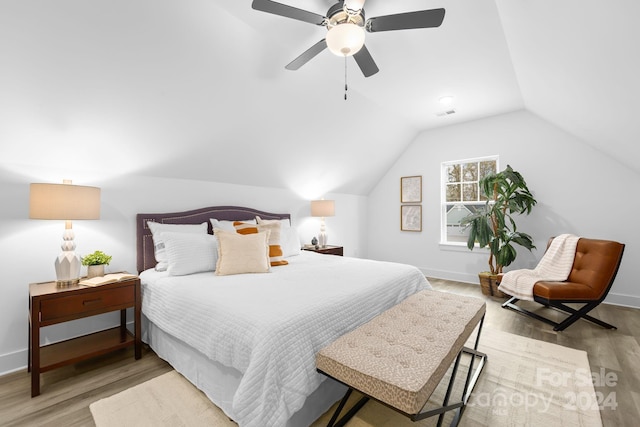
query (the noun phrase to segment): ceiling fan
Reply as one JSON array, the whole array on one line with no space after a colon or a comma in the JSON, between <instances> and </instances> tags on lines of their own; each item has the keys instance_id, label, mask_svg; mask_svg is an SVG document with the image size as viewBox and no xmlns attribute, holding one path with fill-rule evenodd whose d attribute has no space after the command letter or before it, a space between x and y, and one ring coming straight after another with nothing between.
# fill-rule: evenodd
<instances>
[{"instance_id":1,"label":"ceiling fan","mask_svg":"<svg viewBox=\"0 0 640 427\"><path fill-rule=\"evenodd\" d=\"M326 48L336 55L346 57L352 55L366 78L378 73L379 69L365 45L365 31L371 33L384 31L439 27L443 21L445 13L444 8L403 13L376 17L365 19L364 0L349 0L339 1L329 8L325 16L269 0L253 0L252 5L253 9L326 27L328 31L326 37L304 52L285 67L289 70L297 70L321 52Z\"/></svg>"}]
</instances>

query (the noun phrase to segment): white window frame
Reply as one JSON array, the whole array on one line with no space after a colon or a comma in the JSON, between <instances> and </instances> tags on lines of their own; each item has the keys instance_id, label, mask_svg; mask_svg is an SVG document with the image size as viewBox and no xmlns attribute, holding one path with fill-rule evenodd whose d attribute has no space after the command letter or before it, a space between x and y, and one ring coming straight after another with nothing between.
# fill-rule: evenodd
<instances>
[{"instance_id":1,"label":"white window frame","mask_svg":"<svg viewBox=\"0 0 640 427\"><path fill-rule=\"evenodd\" d=\"M449 250L455 250L468 251L466 242L447 241L447 207L453 202L446 202L446 186L448 183L448 175L447 170L450 165L460 164L461 165L467 163L489 161L494 160L496 163L496 171L500 171L499 159L499 155L492 155L488 156L479 157L441 162L441 182L440 186L441 192L440 198L441 210L441 232L440 245ZM486 201L480 201L472 202L468 201L463 204L480 205L484 205Z\"/></svg>"}]
</instances>

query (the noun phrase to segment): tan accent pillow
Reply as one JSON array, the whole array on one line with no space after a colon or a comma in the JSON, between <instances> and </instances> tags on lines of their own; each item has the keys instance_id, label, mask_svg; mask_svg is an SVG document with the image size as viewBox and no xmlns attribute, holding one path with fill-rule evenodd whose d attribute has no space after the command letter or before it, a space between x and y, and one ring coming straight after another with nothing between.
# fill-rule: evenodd
<instances>
[{"instance_id":1,"label":"tan accent pillow","mask_svg":"<svg viewBox=\"0 0 640 427\"><path fill-rule=\"evenodd\" d=\"M239 234L235 232L226 231L221 229L216 229L215 234L218 240L218 257L215 274L218 275L227 275L249 273L262 273L270 271L269 254L269 231L246 235Z\"/></svg>"},{"instance_id":2,"label":"tan accent pillow","mask_svg":"<svg viewBox=\"0 0 640 427\"><path fill-rule=\"evenodd\" d=\"M282 248L280 242L281 228L281 224L278 222L263 224L254 224L238 221L234 222L234 224L237 234L247 235L254 234L259 232L270 231L269 244L269 248L270 266L276 266L287 265L288 261L284 260Z\"/></svg>"},{"instance_id":3,"label":"tan accent pillow","mask_svg":"<svg viewBox=\"0 0 640 427\"><path fill-rule=\"evenodd\" d=\"M281 219L271 220L263 219L259 216L256 216L255 219L257 223L258 224L279 223L280 223L282 229L291 227L291 223L290 219Z\"/></svg>"}]
</instances>

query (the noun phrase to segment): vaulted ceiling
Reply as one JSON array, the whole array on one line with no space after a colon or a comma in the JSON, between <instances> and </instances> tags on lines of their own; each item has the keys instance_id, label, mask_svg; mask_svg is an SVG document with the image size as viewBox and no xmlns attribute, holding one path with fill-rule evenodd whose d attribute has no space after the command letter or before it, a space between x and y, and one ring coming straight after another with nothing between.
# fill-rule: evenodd
<instances>
[{"instance_id":1,"label":"vaulted ceiling","mask_svg":"<svg viewBox=\"0 0 640 427\"><path fill-rule=\"evenodd\" d=\"M345 61L326 50L297 71L285 71L284 66L327 34L322 27L253 10L249 0L0 0L0 166L19 168L57 167L90 176L134 173L155 176L290 188L309 198L331 191L366 195L420 131L526 108L640 172L635 160L639 151L640 29L632 20L640 15L637 1L553 0L366 0L367 17L442 7L447 11L440 28L366 34L366 44L381 72L365 79L351 57L347 62L348 99L344 101ZM333 0L282 0L287 4L324 15ZM438 99L448 94L455 97L452 105L442 106ZM454 108L457 113L439 118L438 113Z\"/></svg>"}]
</instances>

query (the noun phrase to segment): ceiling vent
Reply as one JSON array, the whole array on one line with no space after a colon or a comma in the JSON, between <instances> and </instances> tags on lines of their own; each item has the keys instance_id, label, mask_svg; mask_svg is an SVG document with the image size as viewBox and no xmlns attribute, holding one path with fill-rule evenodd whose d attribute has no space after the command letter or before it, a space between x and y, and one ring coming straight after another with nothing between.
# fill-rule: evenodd
<instances>
[{"instance_id":1,"label":"ceiling vent","mask_svg":"<svg viewBox=\"0 0 640 427\"><path fill-rule=\"evenodd\" d=\"M454 114L456 113L456 110L452 109L437 113L436 114L437 117L442 117Z\"/></svg>"}]
</instances>

